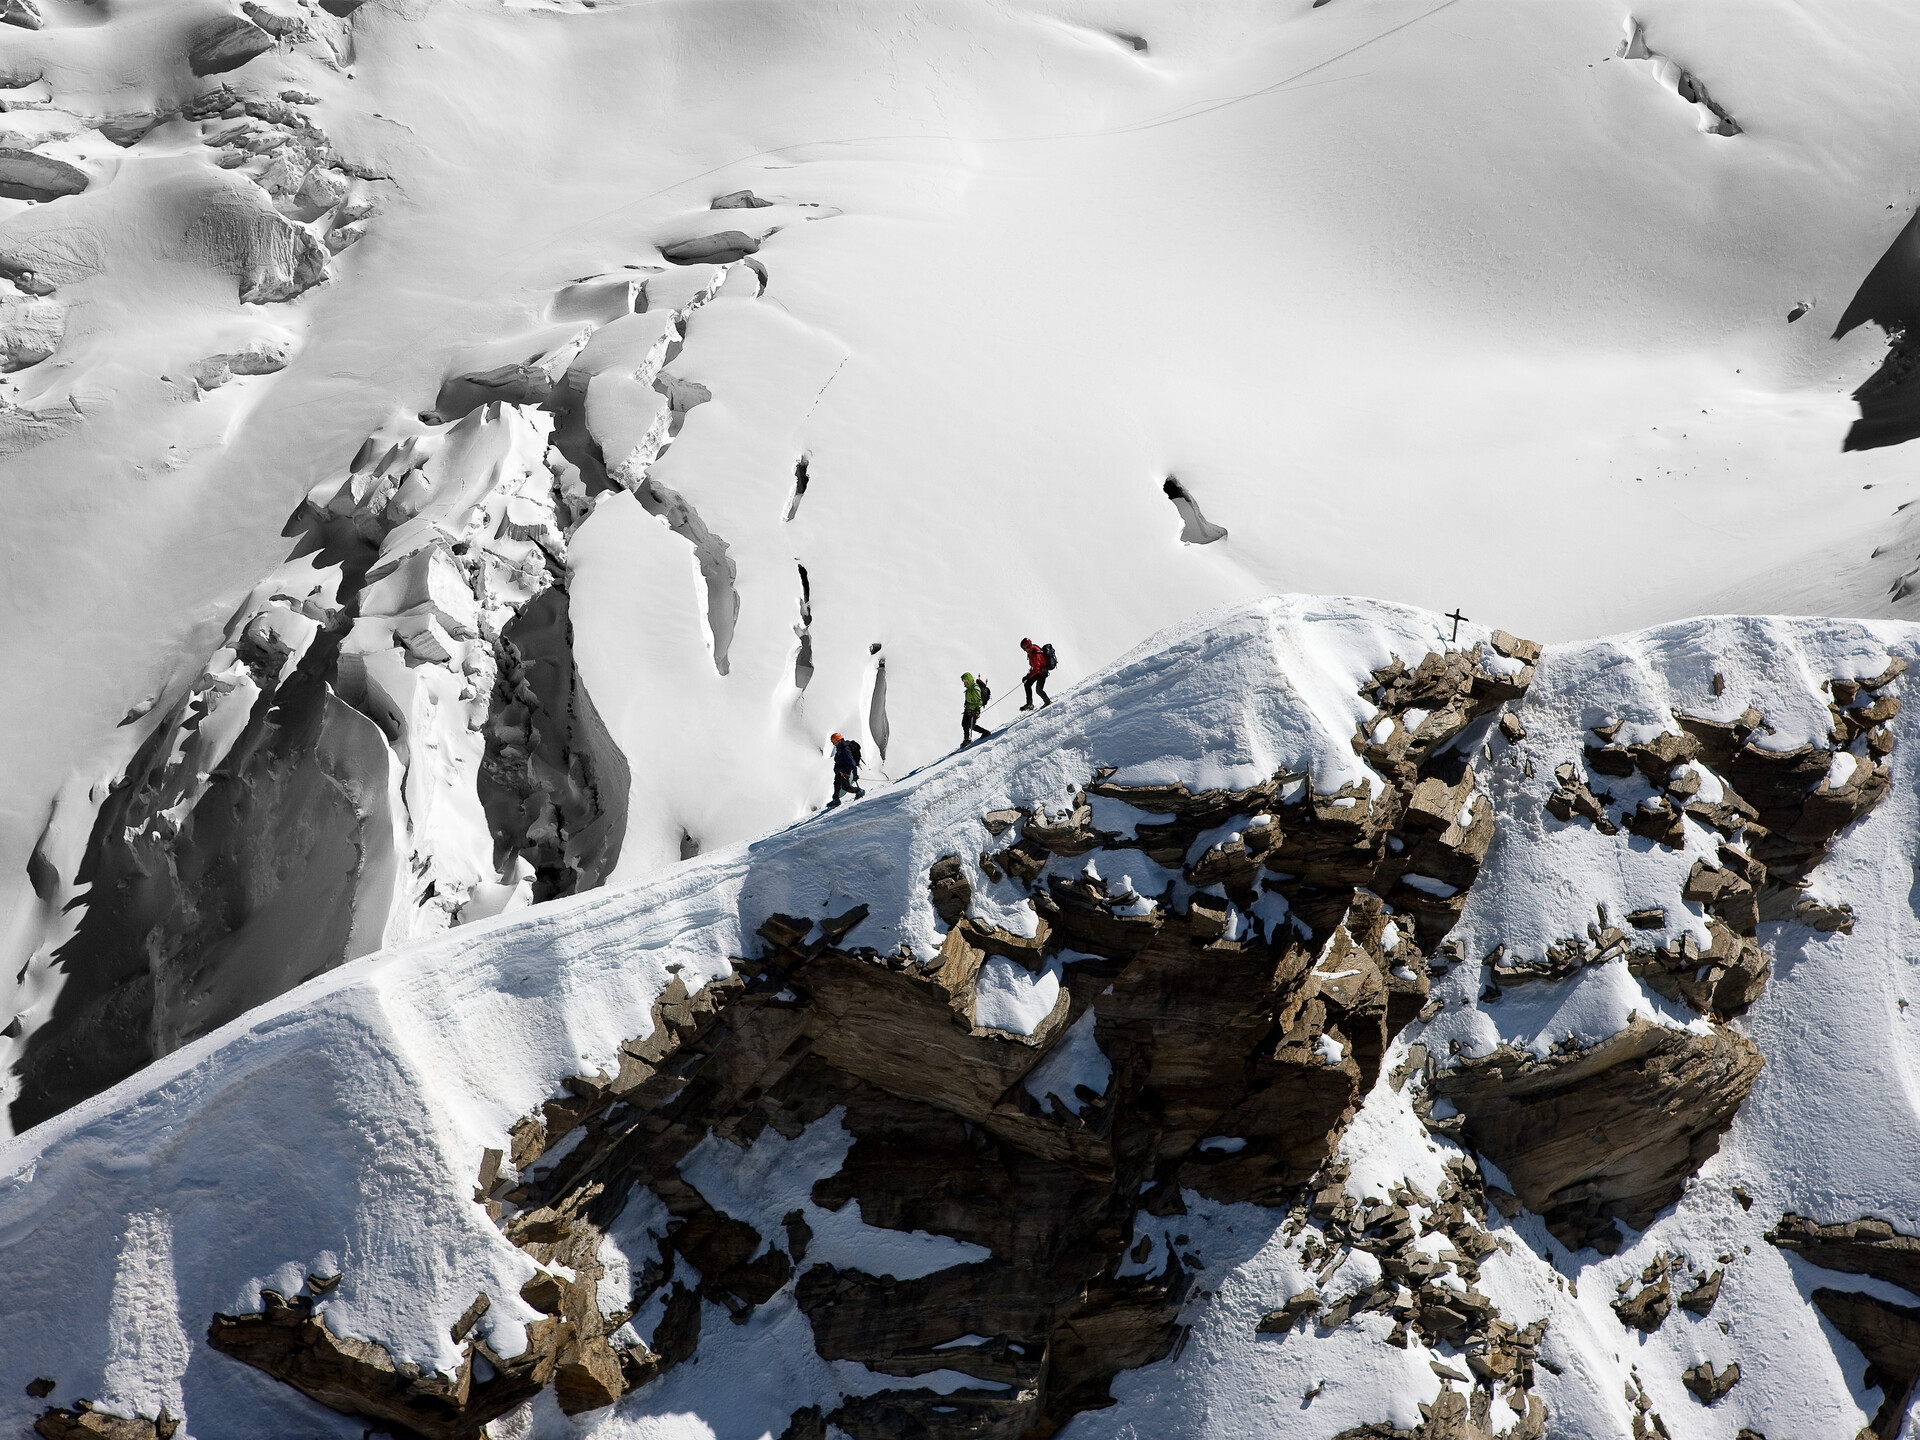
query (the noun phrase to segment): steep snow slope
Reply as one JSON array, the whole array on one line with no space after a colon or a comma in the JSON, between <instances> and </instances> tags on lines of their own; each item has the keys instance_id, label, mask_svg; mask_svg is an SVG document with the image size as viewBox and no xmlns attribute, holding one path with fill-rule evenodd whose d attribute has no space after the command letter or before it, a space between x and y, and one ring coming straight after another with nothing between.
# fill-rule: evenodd
<instances>
[{"instance_id":1,"label":"steep snow slope","mask_svg":"<svg viewBox=\"0 0 1920 1440\"><path fill-rule=\"evenodd\" d=\"M1721 618L1546 649L1382 603L1284 598L1215 613L1155 638L1045 712L850 808L647 879L494 919L326 974L0 1149L0 1313L9 1337L0 1404L17 1427L84 1397L117 1414L180 1417L193 1436L362 1433L235 1355L357 1406L409 1405L424 1433L473 1433L449 1392L512 1399L492 1435L845 1435L1018 1433L1048 1404L1071 1436L1389 1434L1434 1411L1433 1434L1626 1434L1853 1433L1881 1402L1828 1306L1863 1305L1896 1340L1913 1321L1885 1268L1795 1240L1824 1270L1766 1240L1869 1215L1920 1232L1910 1025L1915 722L1896 697L1920 633L1903 623ZM1082 1298L1013 1301L994 1267L1057 1224L1079 1239L1018 1265ZM1274 1111L1207 1047L1276 1043L1274 1084L1308 1086ZM1070 1177L1110 1195L1117 1230L1081 1232L1055 1208ZM1179 1028L1192 1004L1244 1004L1271 971L1273 1017ZM1500 1118L1539 1078L1578 1075L1518 1136ZM1003 1202L970 1191L1003 1164L1020 1187ZM739 1046L766 1023L782 1038L743 1070ZM1738 1062L1704 1082L1688 1066L1709 1055ZM326 1334L382 1346L340 1360ZM1148 1170L1128 1139L1152 1113ZM1050 1332L1046 1313L1108 1297ZM1912 1381L1881 1356L1883 1389ZM973 1140L936 1138L970 1114Z\"/></svg>"},{"instance_id":2,"label":"steep snow slope","mask_svg":"<svg viewBox=\"0 0 1920 1440\"><path fill-rule=\"evenodd\" d=\"M1738 25L1679 4L1501 7L1408 3L850 7L398 0L235 9L219 0L43 0L43 28L4 27L6 144L73 168L83 191L0 203L7 285L6 596L9 669L32 685L4 722L11 780L0 817L9 1025L41 1027L72 983L44 910L66 905L106 789L198 686L242 600L287 559L286 516L314 486L340 481L370 434L396 435L442 403L448 378L523 362L566 341L553 298L582 276L677 274L662 248L732 230L760 243L669 361L671 393L613 378L586 409L595 442L644 457L570 540L579 676L632 770L627 876L784 824L824 795L823 734L858 731L895 775L945 750L962 668L1013 689L1021 633L1055 640L1071 677L1199 606L1289 588L1379 592L1563 637L1718 607L1900 612L1912 545L1886 518L1909 484L1895 452L1836 453L1880 344L1872 327L1823 338L1905 219L1913 147L1898 123L1914 33L1899 10L1745 6ZM1170 476L1222 537L1204 544L1166 487ZM41 838L55 886L30 889L28 857ZM710 212L742 188L773 204Z\"/></svg>"}]
</instances>

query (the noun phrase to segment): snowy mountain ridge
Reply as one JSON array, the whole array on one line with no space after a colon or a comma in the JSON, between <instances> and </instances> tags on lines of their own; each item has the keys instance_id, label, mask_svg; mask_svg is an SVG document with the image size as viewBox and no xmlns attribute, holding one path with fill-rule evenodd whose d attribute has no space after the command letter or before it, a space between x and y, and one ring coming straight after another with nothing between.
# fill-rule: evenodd
<instances>
[{"instance_id":1,"label":"snowy mountain ridge","mask_svg":"<svg viewBox=\"0 0 1920 1440\"><path fill-rule=\"evenodd\" d=\"M473 1434L492 1398L491 1434L991 1434L1294 1433L1573 1434L1810 1432L1864 1424L1878 1404L1852 1346L1908 1321L1865 1236L1818 1230L1872 1216L1910 1236L1920 1223L1902 1152L1920 1140L1903 1087L1914 805L1897 674L1917 637L1900 623L1715 619L1545 651L1398 606L1288 598L1214 614L1155 639L1049 709L850 808L644 881L514 913L332 971L8 1144L0 1307L15 1335L6 1404L48 1434L98 1412L180 1419L185 1434L358 1433L296 1392L423 1434ZM1583 1075L1571 1113L1533 1105L1537 1075ZM1895 1433L1911 1381L1873 1354ZM1000 1273L1053 1278L1038 1293L986 1279Z\"/></svg>"},{"instance_id":2,"label":"snowy mountain ridge","mask_svg":"<svg viewBox=\"0 0 1920 1440\"><path fill-rule=\"evenodd\" d=\"M950 0L0 0L0 606L16 700L0 721L0 1424L55 1440L391 1434L398 1440L925 1440L1268 1435L1317 1440L1911 1436L1920 1406L1920 1129L1914 1113L1915 722L1903 709L1920 530L1901 445L1920 433L1911 20L1896 8L1567 0L1519 11L1447 0ZM1019 635L1054 642L1057 704L1017 715ZM828 734L865 747L867 796L826 816ZM962 671L994 681L991 740L951 753Z\"/></svg>"}]
</instances>

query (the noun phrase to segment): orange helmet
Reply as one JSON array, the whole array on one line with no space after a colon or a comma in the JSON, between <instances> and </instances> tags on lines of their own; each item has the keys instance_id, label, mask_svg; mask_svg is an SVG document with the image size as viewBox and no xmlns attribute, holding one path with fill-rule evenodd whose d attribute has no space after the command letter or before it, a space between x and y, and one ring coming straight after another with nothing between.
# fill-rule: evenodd
<instances>
[{"instance_id":1,"label":"orange helmet","mask_svg":"<svg viewBox=\"0 0 1920 1440\"><path fill-rule=\"evenodd\" d=\"M838 743L842 741L843 737L841 733L836 732L831 735L830 739L832 743Z\"/></svg>"}]
</instances>

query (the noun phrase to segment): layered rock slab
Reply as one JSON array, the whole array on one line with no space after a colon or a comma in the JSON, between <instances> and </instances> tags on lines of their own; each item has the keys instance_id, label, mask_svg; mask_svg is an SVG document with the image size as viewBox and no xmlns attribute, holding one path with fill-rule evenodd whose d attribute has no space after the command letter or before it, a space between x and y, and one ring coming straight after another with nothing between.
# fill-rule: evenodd
<instances>
[{"instance_id":1,"label":"layered rock slab","mask_svg":"<svg viewBox=\"0 0 1920 1440\"><path fill-rule=\"evenodd\" d=\"M1459 1063L1435 1076L1436 1089L1460 1109L1465 1137L1500 1164L1526 1207L1543 1215L1554 1234L1573 1250L1591 1244L1609 1254L1619 1243L1615 1217L1640 1230L1678 1197L1686 1180L1710 1157L1760 1072L1762 1056L1751 1040L1721 1027L1704 1034L1662 1026L1640 1017L1612 1037L1546 1060L1509 1049Z\"/></svg>"}]
</instances>

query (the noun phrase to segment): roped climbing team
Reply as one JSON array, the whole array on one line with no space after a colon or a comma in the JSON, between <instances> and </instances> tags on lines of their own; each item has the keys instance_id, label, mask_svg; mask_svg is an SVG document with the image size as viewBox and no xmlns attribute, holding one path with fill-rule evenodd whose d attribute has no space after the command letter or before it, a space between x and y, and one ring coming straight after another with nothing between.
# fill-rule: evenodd
<instances>
[{"instance_id":1,"label":"roped climbing team","mask_svg":"<svg viewBox=\"0 0 1920 1440\"><path fill-rule=\"evenodd\" d=\"M837 808L844 793L863 799L865 792L857 784L862 757L860 745L836 731L831 737L834 780L833 795L826 808ZM1027 671L1023 679L1026 702L1020 710L1032 711L1036 693L1043 707L1052 703L1046 691L1046 678L1057 665L1057 656L1052 643L1038 644L1024 636L1019 642L1027 660ZM960 749L969 746L977 735L983 738L993 733L979 723L980 714L991 702L991 691L986 679L965 671L961 676L963 695Z\"/></svg>"}]
</instances>

